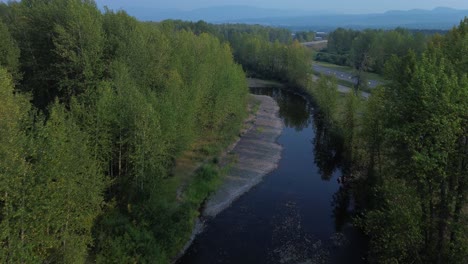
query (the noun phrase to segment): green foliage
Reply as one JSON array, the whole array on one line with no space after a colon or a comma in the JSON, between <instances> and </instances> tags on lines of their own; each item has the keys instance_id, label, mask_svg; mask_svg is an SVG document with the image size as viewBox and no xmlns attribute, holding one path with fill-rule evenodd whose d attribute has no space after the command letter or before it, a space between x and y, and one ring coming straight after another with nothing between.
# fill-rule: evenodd
<instances>
[{"instance_id":1,"label":"green foliage","mask_svg":"<svg viewBox=\"0 0 468 264\"><path fill-rule=\"evenodd\" d=\"M114 180L110 190L111 197L116 203L99 223L97 237L104 237L97 242L96 252L98 261L106 262L114 255L124 255L138 262L143 262L158 259L165 263L181 249L190 234L198 207L203 200L195 199L180 205L174 199L174 193L167 193L166 188L171 189L168 171L172 168L174 159L190 146L193 142L209 135L219 138L238 130L244 117L247 91L244 74L239 66L234 64L230 48L208 34L197 35L186 31L168 33L150 24L142 25L122 12L116 13L107 11L104 17L104 28L108 37L106 41L107 55L112 61L109 71L110 87L105 89L99 100L95 102L98 114L92 122L104 124L104 137L110 140L111 150L101 152L110 155L108 173ZM202 189L194 193L203 193ZM122 219L116 222L112 218ZM126 244L135 245L126 248Z\"/></svg>"},{"instance_id":2,"label":"green foliage","mask_svg":"<svg viewBox=\"0 0 468 264\"><path fill-rule=\"evenodd\" d=\"M5 72L1 72L3 105L10 107L7 112L2 109L2 124L2 135L6 135L9 140L3 144L7 152L2 151L2 191L2 215L1 219L2 230L0 256L3 262L29 262L48 261L74 263L85 261L88 247L92 244L91 229L103 203L104 178L87 145L87 135L82 132L61 106L55 105L51 110L51 114L45 125L40 124L42 118L36 117L39 122L33 125L32 119L28 117L28 104L19 96L13 96L11 84L5 76ZM13 171L9 166L15 166Z\"/></svg>"},{"instance_id":3,"label":"green foliage","mask_svg":"<svg viewBox=\"0 0 468 264\"><path fill-rule=\"evenodd\" d=\"M0 66L5 68L12 74L15 79L19 79L18 67L19 69L19 58L20 52L14 39L12 38L6 25L0 20Z\"/></svg>"},{"instance_id":4,"label":"green foliage","mask_svg":"<svg viewBox=\"0 0 468 264\"><path fill-rule=\"evenodd\" d=\"M5 67L10 73L0 69L1 101L0 181L0 262L29 262L82 263L90 256L98 262L167 263L182 247L190 235L200 205L214 189L220 178L214 166L201 169L188 186L182 200L176 197L177 184L184 184L171 176L175 159L196 143L207 141L201 148L217 150L236 135L246 114L247 90L244 71L234 61L230 46L207 32L212 26L202 22L196 23L197 32L193 33L165 24L142 23L122 12L99 11L93 1L71 0L31 0L1 4L0 35L0 67ZM13 74L18 83L16 95L9 74ZM34 107L29 106L24 94L30 94ZM211 141L219 141L216 147L207 144ZM16 78L19 71L24 73L23 78ZM265 36L277 38L272 31Z\"/></svg>"},{"instance_id":5,"label":"green foliage","mask_svg":"<svg viewBox=\"0 0 468 264\"><path fill-rule=\"evenodd\" d=\"M358 72L362 71L375 72L380 74L384 72L384 67L387 62L393 56L405 56L410 50L419 55L424 51L428 38L420 32L411 32L407 30L399 28L387 31L381 30L370 30L358 31L340 28L330 33L328 40L328 46L326 51L317 54L316 58L317 60L345 66L353 66Z\"/></svg>"},{"instance_id":6,"label":"green foliage","mask_svg":"<svg viewBox=\"0 0 468 264\"><path fill-rule=\"evenodd\" d=\"M54 48L52 52L53 59L50 66L53 67L53 72L58 83L58 89L60 93L60 98L65 101L69 100L70 96L81 94L87 89L93 89L101 77L103 65L101 64L101 60L103 49L103 42L102 21L101 16L94 3L90 1L77 1L56 1L61 13L62 19L55 23L51 33L53 36L52 40Z\"/></svg>"},{"instance_id":7,"label":"green foliage","mask_svg":"<svg viewBox=\"0 0 468 264\"><path fill-rule=\"evenodd\" d=\"M95 229L97 240L97 263L129 262L148 263L168 263L186 243L190 237L194 223L199 214L199 207L204 201L216 188L220 182L220 175L218 170L212 165L206 165L198 170L187 187L183 203L174 203L174 201L168 201L167 198L160 194L159 198L161 199L157 204L157 213L158 221L145 221L131 222L130 217L123 214L114 208L104 216ZM132 214L136 214L135 208L129 208Z\"/></svg>"},{"instance_id":8,"label":"green foliage","mask_svg":"<svg viewBox=\"0 0 468 264\"><path fill-rule=\"evenodd\" d=\"M94 231L97 245L95 249L98 253L96 256L96 263L161 263L168 262L168 257L164 255L164 250L157 245L158 241L153 235L147 224L143 223L136 223L131 221L131 218L121 213L117 209L113 209L105 214L100 220Z\"/></svg>"},{"instance_id":9,"label":"green foliage","mask_svg":"<svg viewBox=\"0 0 468 264\"><path fill-rule=\"evenodd\" d=\"M325 52L318 52L315 57L316 60L318 61L327 62L338 65L350 65L349 60L350 60L349 55L344 55L336 54Z\"/></svg>"},{"instance_id":10,"label":"green foliage","mask_svg":"<svg viewBox=\"0 0 468 264\"><path fill-rule=\"evenodd\" d=\"M365 103L362 119L362 130L359 131L359 137L365 139L363 142L364 146L362 147L367 154L367 158L362 159L364 163L366 159L368 169L367 174L371 182L372 187L378 179L372 178L382 174L382 153L384 138L384 125L381 117L385 115L386 110L383 105L383 101L385 100L384 93L384 89L378 88L373 93L366 104Z\"/></svg>"},{"instance_id":11,"label":"green foliage","mask_svg":"<svg viewBox=\"0 0 468 264\"><path fill-rule=\"evenodd\" d=\"M280 80L301 87L308 87L311 54L297 42L293 42L289 30L247 25L215 25L199 22L166 21L161 23L142 23L122 12L105 11L103 15L91 0L27 0L0 5L0 262L11 263L83 263L89 258L98 262L168 263L189 238L199 207L220 182L220 173L215 166L203 166L185 185L171 175L175 160L186 150L195 148L210 155L237 133L246 114L247 87L242 66L250 75ZM466 175L467 167L468 87L467 66L467 19L444 37L435 36L423 53L426 43L424 36L402 30L357 32L339 29L330 36L329 50L340 62L353 64L360 74L364 71L382 72L384 64L392 82L372 96L365 105L355 94L350 94L341 106L334 80L322 78L312 90L325 115L341 128L349 159L354 161L353 176L375 192L360 223L371 239L371 258L376 262L466 262L467 228L466 204L468 184Z\"/></svg>"},{"instance_id":12,"label":"green foliage","mask_svg":"<svg viewBox=\"0 0 468 264\"><path fill-rule=\"evenodd\" d=\"M220 183L220 178L218 170L212 165L206 165L199 170L196 174L194 178L192 183L190 184L186 193L186 201L192 204L195 211L200 203L201 204L210 194L216 190L216 188Z\"/></svg>"},{"instance_id":13,"label":"green foliage","mask_svg":"<svg viewBox=\"0 0 468 264\"><path fill-rule=\"evenodd\" d=\"M36 180L36 192L39 196L35 202L44 205L34 209L36 216L41 216L43 223L40 227L46 236L38 238L37 244L43 243L49 246L40 248L42 256L55 262L82 263L86 259L88 246L92 244L91 230L95 219L99 214L103 199L102 195L105 185L104 177L88 146L88 138L68 115L62 105L54 105L51 110L49 118L45 126L38 129L33 158L35 162L33 167Z\"/></svg>"},{"instance_id":14,"label":"green foliage","mask_svg":"<svg viewBox=\"0 0 468 264\"><path fill-rule=\"evenodd\" d=\"M24 75L19 87L23 91L33 92L33 104L43 110L57 97L63 102L69 102L71 96L83 93L85 89L93 88L101 75L102 66L100 62L102 54L102 40L101 15L93 1L69 0L57 0L49 1L31 0L18 3L10 3L10 14L7 19L10 31L18 44L21 52L20 61L20 70Z\"/></svg>"},{"instance_id":15,"label":"green foliage","mask_svg":"<svg viewBox=\"0 0 468 264\"><path fill-rule=\"evenodd\" d=\"M354 39L359 33L360 32L348 29L339 28L329 34L328 39L328 45L327 50L328 52L343 55L343 54L347 54L351 53L352 43Z\"/></svg>"},{"instance_id":16,"label":"green foliage","mask_svg":"<svg viewBox=\"0 0 468 264\"><path fill-rule=\"evenodd\" d=\"M345 95L344 105L339 121L342 132L344 143L346 150L346 155L348 160L359 161L360 159L357 149L360 144L359 140L356 135L360 126L360 119L358 118L360 107L361 100L359 96L352 92Z\"/></svg>"},{"instance_id":17,"label":"green foliage","mask_svg":"<svg viewBox=\"0 0 468 264\"><path fill-rule=\"evenodd\" d=\"M231 24L213 25L200 21L196 23L166 20L157 25L167 32L172 32L178 30L188 30L198 35L203 35L203 33L209 33L218 37L222 42L228 42L232 48L232 52L236 61L243 66L249 76L276 80L289 83L294 86L305 87L311 70L311 51L305 48L296 40L292 40L292 34L289 30L255 25ZM310 33L303 33L310 37Z\"/></svg>"},{"instance_id":18,"label":"green foliage","mask_svg":"<svg viewBox=\"0 0 468 264\"><path fill-rule=\"evenodd\" d=\"M295 39L300 42L310 42L315 40L315 32L309 31L299 31L294 33L294 39Z\"/></svg>"},{"instance_id":19,"label":"green foliage","mask_svg":"<svg viewBox=\"0 0 468 264\"><path fill-rule=\"evenodd\" d=\"M30 166L26 160L26 156L28 143L28 138L23 130L28 122L28 107L26 98L13 94L13 86L11 77L6 70L0 67L0 178L0 262L6 263L19 262L30 262L39 261L33 252L33 246L30 239L24 236L25 232L30 230L35 227L36 222L31 221L33 216L27 213L32 208L31 203L33 199L31 191L34 187L34 182L29 176L31 172Z\"/></svg>"},{"instance_id":20,"label":"green foliage","mask_svg":"<svg viewBox=\"0 0 468 264\"><path fill-rule=\"evenodd\" d=\"M420 220L422 214L420 205L415 190L410 187L403 181L388 177L375 191L375 198L380 208L367 213L364 218L357 221L358 223L370 237L370 244L369 261L372 263L409 263L420 262L418 254L422 246L422 233Z\"/></svg>"},{"instance_id":21,"label":"green foliage","mask_svg":"<svg viewBox=\"0 0 468 264\"><path fill-rule=\"evenodd\" d=\"M389 172L414 191L413 200L417 200L420 212L416 217L419 231L420 241L414 241L407 238L395 238L384 251L376 243L370 249L380 251L380 261L391 261L408 262L394 256L400 254L404 259L408 254L399 244L409 240L420 245L417 255L410 257L420 262L430 263L450 260L451 263L464 263L467 256L460 249L466 242L466 235L459 235L458 231L461 226L466 227L466 214L460 209L466 206L466 136L468 90L466 70L462 65L458 56L454 58L451 46L463 49L466 37L463 27L465 20L460 28L453 30L444 38L436 36L430 43L419 59L413 52L402 58L393 57L386 70L393 81L368 104L363 135L373 153L377 154L380 160L376 162L369 162L369 166L373 166L377 163L379 167L378 174L381 180L368 180L374 184L385 187L388 178L384 176ZM386 224L391 228L398 228L399 223L392 221L384 221L378 225L378 219L385 219L385 214L378 214L386 207L374 203L367 215L375 219L373 226L379 228ZM394 203L402 208L409 206L410 201ZM391 199L391 194L381 196L385 199ZM375 236L386 232L376 231ZM378 106L373 100L380 101ZM401 216L406 215L400 211Z\"/></svg>"},{"instance_id":22,"label":"green foliage","mask_svg":"<svg viewBox=\"0 0 468 264\"><path fill-rule=\"evenodd\" d=\"M467 19L443 37L435 35L422 53L422 37L415 35L414 42L404 38L406 32L399 29L387 32L384 36L375 38L372 31L361 32L354 40L360 51L353 55L369 54L369 61L358 56L355 62L361 61L365 65L382 65L387 60L385 70L389 83L375 91L369 99L362 104L351 95L345 99L342 117L335 124L342 133L348 161L352 163L351 170L356 201L364 208L363 217L356 222L370 237L370 254L369 259L371 263L465 263L468 258L466 249L468 224L466 211L467 201L467 163L468 91L466 55L467 41ZM323 90L316 96L322 108L326 110L329 103L322 99L327 97L327 90ZM389 44L380 51L368 46L380 42L384 45L392 38L398 44L393 47ZM377 51L386 53L385 49L394 50L384 56L397 54L380 61L382 54L372 55ZM332 48L345 51L338 43L332 43ZM408 46L415 51L408 52ZM353 53L352 46L348 52Z\"/></svg>"},{"instance_id":23,"label":"green foliage","mask_svg":"<svg viewBox=\"0 0 468 264\"><path fill-rule=\"evenodd\" d=\"M281 44L277 41L273 43L262 40L258 37L245 34L241 36L241 40L237 46L231 42L236 60L240 62L247 71L252 77L259 77L268 79L272 79L289 83L295 86L304 86L308 79L311 68L311 56L310 51L305 48L296 41L288 45Z\"/></svg>"},{"instance_id":24,"label":"green foliage","mask_svg":"<svg viewBox=\"0 0 468 264\"><path fill-rule=\"evenodd\" d=\"M313 95L316 102L320 107L320 111L324 114L324 118L330 122L336 121L337 106L338 102L338 92L337 87L336 78L324 76L321 76L313 87L311 91L312 95Z\"/></svg>"},{"instance_id":25,"label":"green foliage","mask_svg":"<svg viewBox=\"0 0 468 264\"><path fill-rule=\"evenodd\" d=\"M242 35L246 35L255 36L263 41L272 42L278 41L283 44L287 44L292 42L292 32L286 29L258 25L238 24L221 24L219 25L209 24L203 21L193 22L188 22L177 20L167 20L160 23L160 24L165 30L174 31L187 30L199 35L203 33L208 33L217 37L221 40L230 42L232 46L237 46L242 44L238 42L241 41Z\"/></svg>"}]
</instances>

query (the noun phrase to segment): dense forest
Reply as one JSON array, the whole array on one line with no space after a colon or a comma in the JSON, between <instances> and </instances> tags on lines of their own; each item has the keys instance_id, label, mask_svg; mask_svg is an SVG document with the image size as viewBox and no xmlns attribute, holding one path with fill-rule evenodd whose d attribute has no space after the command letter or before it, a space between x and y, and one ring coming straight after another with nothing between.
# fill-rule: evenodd
<instances>
[{"instance_id":1,"label":"dense forest","mask_svg":"<svg viewBox=\"0 0 468 264\"><path fill-rule=\"evenodd\" d=\"M323 117L327 120L329 133L338 133L343 140L345 155L350 167L346 175L347 181L352 183L354 195L360 212L355 219L356 224L370 237L369 263L466 263L468 259L468 216L467 212L468 168L468 19L443 36L435 35L426 42L426 48L418 53L411 49L401 54L390 56L386 61L384 71L389 83L373 91L368 101L351 93L343 97L338 95L335 79L323 78L309 89L319 105ZM338 49L332 40L331 49Z\"/></svg>"},{"instance_id":2,"label":"dense forest","mask_svg":"<svg viewBox=\"0 0 468 264\"><path fill-rule=\"evenodd\" d=\"M300 42L309 42L314 41L316 36L315 32L311 31L297 31L293 33L294 39Z\"/></svg>"},{"instance_id":3,"label":"dense forest","mask_svg":"<svg viewBox=\"0 0 468 264\"><path fill-rule=\"evenodd\" d=\"M248 91L245 76L278 80L313 95L330 132L340 136L350 169L347 173L359 210L354 222L370 237L369 263L466 263L468 259L468 218L467 214L468 170L468 19L443 36L429 36L400 29L390 31L338 29L330 35L329 48L322 59L338 64L351 65L359 71L373 71L384 74L389 83L373 91L368 101L353 93L343 96L336 91L336 80L324 77L314 84L310 77L312 54L297 41L313 37L307 31L294 38L289 30L268 27L241 25L214 25L203 22L164 21L159 23L142 23L121 11L100 11L92 0L25 0L0 5L0 263L168 263L176 256L189 238L201 204L217 186L221 172L214 159L183 180L174 173L176 162L187 150L209 157L223 149L238 135L247 112Z\"/></svg>"},{"instance_id":4,"label":"dense forest","mask_svg":"<svg viewBox=\"0 0 468 264\"><path fill-rule=\"evenodd\" d=\"M0 259L0 263L82 263L91 258L100 263L165 263L174 257L189 237L200 204L210 191L218 173L214 166L203 167L187 185L185 195L179 201L171 188L174 183L171 170L177 157L198 142L227 142L237 135L246 113L247 87L243 70L234 62L230 46L213 36L183 30L169 31L160 25L140 23L123 12L99 11L93 1L71 0L26 0L0 5Z\"/></svg>"},{"instance_id":5,"label":"dense forest","mask_svg":"<svg viewBox=\"0 0 468 264\"><path fill-rule=\"evenodd\" d=\"M161 23L163 27L175 30L189 30L197 34L206 33L216 36L223 42L228 42L232 48L234 57L237 62L242 65L248 76L269 79L284 82L296 87L300 87L305 86L311 72L310 62L312 55L310 51L306 49L299 43L297 39L293 39L292 34L289 30L279 28L265 27L257 25L229 24L218 25L208 24L202 21L196 22L187 22L175 20L168 20Z\"/></svg>"},{"instance_id":6,"label":"dense forest","mask_svg":"<svg viewBox=\"0 0 468 264\"><path fill-rule=\"evenodd\" d=\"M288 30L246 25L212 25L202 22L165 21L160 23L141 23L122 11L99 11L93 0L26 0L0 4L0 129L1 133L0 156L0 263L28 262L81 263L90 260L100 263L168 263L175 257L189 238L201 204L217 185L221 172L215 164L202 166L193 177L181 177L174 171L177 159L189 150L201 158L214 155L226 146L237 136L246 115L247 92L246 75L277 79L295 84L308 78L310 56L292 36Z\"/></svg>"},{"instance_id":7,"label":"dense forest","mask_svg":"<svg viewBox=\"0 0 468 264\"><path fill-rule=\"evenodd\" d=\"M384 74L384 66L393 55L399 56L403 56L411 49L417 54L421 54L425 48L428 37L428 35L417 31L411 31L400 28L393 30L367 30L361 31L339 28L332 32L328 36L328 47L324 50L316 55L317 60L345 66L351 66L359 70Z\"/></svg>"}]
</instances>

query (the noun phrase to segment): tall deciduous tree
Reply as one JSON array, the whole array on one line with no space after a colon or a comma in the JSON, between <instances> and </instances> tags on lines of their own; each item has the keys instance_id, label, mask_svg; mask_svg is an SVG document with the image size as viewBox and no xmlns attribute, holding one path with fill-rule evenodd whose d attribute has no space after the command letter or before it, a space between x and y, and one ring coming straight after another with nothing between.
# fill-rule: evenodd
<instances>
[{"instance_id":1,"label":"tall deciduous tree","mask_svg":"<svg viewBox=\"0 0 468 264\"><path fill-rule=\"evenodd\" d=\"M38 205L34 210L34 214L42 219L39 228L41 236L37 238L37 248L44 260L69 263L82 263L86 259L88 246L92 244L91 229L95 220L101 211L105 181L98 162L94 157L89 146L88 136L80 130L73 119L61 105L55 104L51 110L50 115L45 125L38 129L34 149L34 165L35 191L38 195L36 199Z\"/></svg>"},{"instance_id":2,"label":"tall deciduous tree","mask_svg":"<svg viewBox=\"0 0 468 264\"><path fill-rule=\"evenodd\" d=\"M33 243L34 236L37 232L36 222L30 212L34 207L35 193L32 191L35 189L31 166L27 163L29 139L24 132L25 128L31 125L28 116L28 112L30 108L26 99L19 95L14 95L11 77L6 70L0 67L0 187L0 262L7 263L12 263L39 262L41 259L34 254L34 247L38 244Z\"/></svg>"},{"instance_id":3,"label":"tall deciduous tree","mask_svg":"<svg viewBox=\"0 0 468 264\"><path fill-rule=\"evenodd\" d=\"M466 42L466 19L458 29L454 29L446 38L436 37L432 40L428 48L419 59L413 52L403 59L393 59L388 68L389 75L393 81L385 90L381 98L383 111L381 116L383 129L385 154L384 170L380 175L384 176L383 183L394 181L386 178L397 178L410 188L415 190L420 208L420 213L413 212L411 218L420 218L419 227L421 234L421 252L416 259L422 262L433 263L464 263L468 257L466 253L466 217L460 209L466 205L466 152L468 97L468 86L466 70L463 65L466 57L449 48L449 43L463 49ZM398 223L390 221L385 223L387 229L397 228ZM372 215L380 210L386 210L384 206L378 205L377 210L370 213ZM375 239L387 232L374 232ZM388 247L389 253L393 247ZM383 194L384 199L389 197ZM375 220L374 224L380 225Z\"/></svg>"},{"instance_id":4,"label":"tall deciduous tree","mask_svg":"<svg viewBox=\"0 0 468 264\"><path fill-rule=\"evenodd\" d=\"M16 81L18 81L19 75L19 50L16 43L10 34L9 30L5 24L0 20L0 66L6 68L10 73Z\"/></svg>"}]
</instances>

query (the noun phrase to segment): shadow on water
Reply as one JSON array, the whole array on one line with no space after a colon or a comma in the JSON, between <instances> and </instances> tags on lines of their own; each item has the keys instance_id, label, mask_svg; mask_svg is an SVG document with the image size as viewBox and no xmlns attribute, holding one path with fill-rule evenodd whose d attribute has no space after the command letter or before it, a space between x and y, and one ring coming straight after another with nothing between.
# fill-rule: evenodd
<instances>
[{"instance_id":1,"label":"shadow on water","mask_svg":"<svg viewBox=\"0 0 468 264\"><path fill-rule=\"evenodd\" d=\"M355 207L352 195L352 188L351 184L348 180L350 172L349 164L343 158L342 154L344 150L342 138L326 119L319 110L313 111L313 121L315 132L315 136L313 141L314 147L315 162L319 170L322 180L326 181L330 181L336 171L339 170L340 174L336 179L339 185L338 189L333 195L331 205L333 209L333 216L336 234L343 234L345 239L349 243L347 250L339 250L338 253L331 256L330 262L335 263L365 263L365 258L367 246L367 241L363 234L362 234L351 225Z\"/></svg>"},{"instance_id":2,"label":"shadow on water","mask_svg":"<svg viewBox=\"0 0 468 264\"><path fill-rule=\"evenodd\" d=\"M305 129L311 123L310 114L312 108L310 103L298 95L286 91L278 88L251 88L251 92L254 94L267 95L273 97L277 102L280 108L279 112L279 116L283 119L285 126L294 128L298 131Z\"/></svg>"},{"instance_id":3,"label":"shadow on water","mask_svg":"<svg viewBox=\"0 0 468 264\"><path fill-rule=\"evenodd\" d=\"M300 96L284 90L273 88L253 88L251 93L271 96L277 101L280 107L279 115L286 124L278 141L284 148L278 168L266 176L263 181L241 197L228 208L213 219L207 219L205 230L195 240L184 256L177 263L335 263L366 263L363 259L366 249L364 237L351 225L350 218L353 208L352 193L343 176L343 169L341 157L341 144L337 137L314 109L312 104Z\"/></svg>"},{"instance_id":4,"label":"shadow on water","mask_svg":"<svg viewBox=\"0 0 468 264\"><path fill-rule=\"evenodd\" d=\"M314 160L318 167L323 180L329 181L336 170L341 167L342 155L341 157L342 147L342 143L340 139L332 129L328 123L324 121L320 113L316 111L314 114L314 125L315 129L314 146L315 160Z\"/></svg>"},{"instance_id":5,"label":"shadow on water","mask_svg":"<svg viewBox=\"0 0 468 264\"><path fill-rule=\"evenodd\" d=\"M314 145L315 162L319 170L322 180L326 181L330 181L336 170L341 169L341 171L346 171L342 167L342 143L340 137L333 130L331 126L323 117L319 111L314 111L314 120L315 136L313 141ZM349 221L349 210L353 210L350 207L350 196L349 185L344 182L345 177L342 175L336 179L340 183L338 191L333 196L332 204L333 210L333 215L335 222L335 229L340 232L342 231L342 227Z\"/></svg>"}]
</instances>

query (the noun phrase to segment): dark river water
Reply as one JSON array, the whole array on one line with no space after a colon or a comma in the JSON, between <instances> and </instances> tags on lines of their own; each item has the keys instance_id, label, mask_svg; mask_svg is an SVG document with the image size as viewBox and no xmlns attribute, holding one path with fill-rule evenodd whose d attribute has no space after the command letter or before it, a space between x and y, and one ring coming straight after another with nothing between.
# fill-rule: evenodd
<instances>
[{"instance_id":1,"label":"dark river water","mask_svg":"<svg viewBox=\"0 0 468 264\"><path fill-rule=\"evenodd\" d=\"M196 239L178 263L240 263L366 263L363 259L366 251L365 239L350 223L349 214L353 206L349 190L338 182L338 178L342 175L336 143L330 136L325 127L315 115L312 105L301 97L283 90L270 88L251 89L252 93L272 96L279 103L281 116L286 126L277 141L284 147L281 160L277 169L265 176L264 180L238 199L228 208L213 219L207 220L205 229Z\"/></svg>"}]
</instances>

